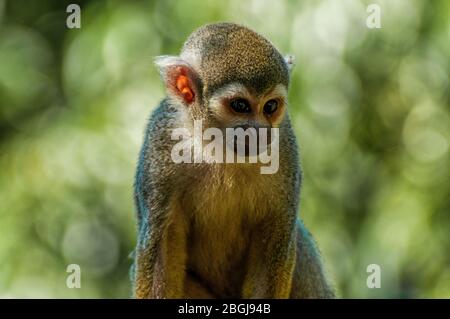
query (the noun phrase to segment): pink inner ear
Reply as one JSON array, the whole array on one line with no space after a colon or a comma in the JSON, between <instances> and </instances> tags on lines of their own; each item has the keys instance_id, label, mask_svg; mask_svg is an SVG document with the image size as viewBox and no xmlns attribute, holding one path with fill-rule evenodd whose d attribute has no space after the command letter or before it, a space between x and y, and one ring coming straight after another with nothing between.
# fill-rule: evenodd
<instances>
[{"instance_id":1,"label":"pink inner ear","mask_svg":"<svg viewBox=\"0 0 450 319\"><path fill-rule=\"evenodd\" d=\"M187 76L182 74L181 74L177 77L176 82L176 88L181 95L183 96L184 100L188 103L192 103L194 99L194 93L189 84L189 80Z\"/></svg>"},{"instance_id":2,"label":"pink inner ear","mask_svg":"<svg viewBox=\"0 0 450 319\"><path fill-rule=\"evenodd\" d=\"M188 68L183 66L178 65L171 67L168 71L167 78L167 82L168 88L172 93L181 97L186 104L190 104L194 102L195 94L194 87L194 83L191 78L192 74Z\"/></svg>"}]
</instances>

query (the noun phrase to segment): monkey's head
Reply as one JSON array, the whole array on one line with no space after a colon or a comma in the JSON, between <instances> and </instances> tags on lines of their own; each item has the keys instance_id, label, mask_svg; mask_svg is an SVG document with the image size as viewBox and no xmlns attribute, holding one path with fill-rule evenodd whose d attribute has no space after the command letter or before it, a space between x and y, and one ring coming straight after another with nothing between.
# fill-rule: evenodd
<instances>
[{"instance_id":1,"label":"monkey's head","mask_svg":"<svg viewBox=\"0 0 450 319\"><path fill-rule=\"evenodd\" d=\"M274 46L266 39L252 30L240 25L229 23L219 23L205 26L192 33L185 43L180 56L164 56L157 58L156 62L159 67L167 88L169 97L177 100L185 107L193 110L193 114L202 114L209 124L220 128L243 127L267 128L278 127L283 120L287 105L287 91L289 83L289 75L293 62L290 57L284 58Z\"/></svg>"}]
</instances>

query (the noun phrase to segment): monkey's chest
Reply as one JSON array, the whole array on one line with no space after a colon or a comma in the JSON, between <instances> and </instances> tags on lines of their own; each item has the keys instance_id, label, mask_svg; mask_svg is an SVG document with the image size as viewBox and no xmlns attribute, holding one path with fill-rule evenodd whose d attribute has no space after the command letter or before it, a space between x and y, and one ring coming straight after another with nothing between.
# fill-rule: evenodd
<instances>
[{"instance_id":1,"label":"monkey's chest","mask_svg":"<svg viewBox=\"0 0 450 319\"><path fill-rule=\"evenodd\" d=\"M192 193L187 207L190 212L190 224L188 244L188 268L210 287L214 287L214 292L225 297L239 297L246 272L248 251L252 232L263 209L257 205L261 204L260 196L262 192L252 187L251 183L237 183L231 183L219 185L210 183L208 187L201 183L191 186L197 190Z\"/></svg>"},{"instance_id":2,"label":"monkey's chest","mask_svg":"<svg viewBox=\"0 0 450 319\"><path fill-rule=\"evenodd\" d=\"M249 234L247 230L238 231L226 226L214 225L207 227L200 224L193 224L190 233L188 245L188 269L194 273L199 278L201 283L205 284L214 294L218 294L221 297L239 297L246 271L247 257L246 259L249 240Z\"/></svg>"}]
</instances>

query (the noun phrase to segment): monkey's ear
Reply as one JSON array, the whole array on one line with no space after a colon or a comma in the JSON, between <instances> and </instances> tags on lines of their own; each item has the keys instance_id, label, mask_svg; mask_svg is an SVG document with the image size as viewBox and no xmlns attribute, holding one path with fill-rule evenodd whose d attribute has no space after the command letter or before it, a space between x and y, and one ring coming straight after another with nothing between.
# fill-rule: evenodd
<instances>
[{"instance_id":1,"label":"monkey's ear","mask_svg":"<svg viewBox=\"0 0 450 319\"><path fill-rule=\"evenodd\" d=\"M199 77L195 71L186 61L179 57L173 56L160 56L155 58L155 63L159 69L162 78L166 86L169 95L178 99L186 105L190 105L200 100L201 96L201 82Z\"/></svg>"},{"instance_id":2,"label":"monkey's ear","mask_svg":"<svg viewBox=\"0 0 450 319\"><path fill-rule=\"evenodd\" d=\"M284 58L286 64L288 68L289 74L290 74L295 64L295 57L292 55L286 55Z\"/></svg>"}]
</instances>

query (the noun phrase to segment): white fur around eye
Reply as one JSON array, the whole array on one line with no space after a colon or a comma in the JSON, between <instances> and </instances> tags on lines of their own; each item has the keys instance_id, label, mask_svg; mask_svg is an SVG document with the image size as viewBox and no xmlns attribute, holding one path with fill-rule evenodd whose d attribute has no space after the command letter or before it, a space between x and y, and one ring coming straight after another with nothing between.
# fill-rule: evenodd
<instances>
[{"instance_id":1,"label":"white fur around eye","mask_svg":"<svg viewBox=\"0 0 450 319\"><path fill-rule=\"evenodd\" d=\"M285 86L281 84L278 84L275 88L266 95L265 95L263 99L263 103L265 103L271 99L281 98L283 102L286 102L287 100L287 90Z\"/></svg>"},{"instance_id":2,"label":"white fur around eye","mask_svg":"<svg viewBox=\"0 0 450 319\"><path fill-rule=\"evenodd\" d=\"M227 98L239 97L244 98L250 98L250 94L244 85L239 83L231 83L226 85L218 90L212 95L211 100L213 100Z\"/></svg>"},{"instance_id":3,"label":"white fur around eye","mask_svg":"<svg viewBox=\"0 0 450 319\"><path fill-rule=\"evenodd\" d=\"M213 94L209 101L209 109L217 118L222 119L226 119L227 114L224 111L223 99L227 99L238 98L251 99L251 96L245 86L239 83L231 83L219 89Z\"/></svg>"}]
</instances>

